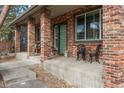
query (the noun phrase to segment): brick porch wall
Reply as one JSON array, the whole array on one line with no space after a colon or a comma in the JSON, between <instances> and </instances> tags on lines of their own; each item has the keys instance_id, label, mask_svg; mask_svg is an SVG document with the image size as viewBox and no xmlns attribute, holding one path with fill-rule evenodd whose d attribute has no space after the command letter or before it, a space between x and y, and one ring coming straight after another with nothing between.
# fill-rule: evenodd
<instances>
[{"instance_id":1,"label":"brick porch wall","mask_svg":"<svg viewBox=\"0 0 124 93\"><path fill-rule=\"evenodd\" d=\"M114 6L110 5L112 6L103 6L103 57L105 62L103 72L104 83L104 87L124 87L124 21L123 23L124 17L124 7L120 6Z\"/></svg>"},{"instance_id":2,"label":"brick porch wall","mask_svg":"<svg viewBox=\"0 0 124 93\"><path fill-rule=\"evenodd\" d=\"M67 27L68 34L67 32L68 38L67 37L68 41L68 44L67 42L68 46L67 48L69 52L69 56L74 57L76 57L77 49L77 45L81 43L85 44L87 48L88 50L88 48L93 49L97 48L96 47L96 45L101 44L103 43L101 42L75 42L75 35L74 37L75 33L75 15L79 14L92 10L99 8L101 6L90 6L87 8L81 8L70 11L66 13L65 14L52 19L52 26L51 24L52 28L53 31L53 25L64 22L67 22L67 25L68 29ZM53 33L52 36L53 38ZM102 56L101 57L102 59Z\"/></svg>"},{"instance_id":3,"label":"brick porch wall","mask_svg":"<svg viewBox=\"0 0 124 93\"><path fill-rule=\"evenodd\" d=\"M20 52L20 30L19 32L20 28L20 27L16 25L15 30L15 50L16 52Z\"/></svg>"}]
</instances>

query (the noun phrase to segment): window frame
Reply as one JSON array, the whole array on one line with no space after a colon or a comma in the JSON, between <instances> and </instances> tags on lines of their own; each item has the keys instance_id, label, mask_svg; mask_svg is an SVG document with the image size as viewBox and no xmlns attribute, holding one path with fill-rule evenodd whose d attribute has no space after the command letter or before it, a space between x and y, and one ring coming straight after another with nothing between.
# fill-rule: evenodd
<instances>
[{"instance_id":1,"label":"window frame","mask_svg":"<svg viewBox=\"0 0 124 93\"><path fill-rule=\"evenodd\" d=\"M101 38L101 34L102 28L101 30L102 26L101 23L102 20L101 15L102 17L101 12L101 8L100 8L98 9L97 9L83 13L80 14L75 16L75 41L99 41L103 38ZM99 31L100 29L99 34L99 39L86 39L86 32L87 34L86 28L87 30L86 25L86 15L89 13L96 12L94 11L99 11L99 17L100 15L99 20ZM85 24L85 34L84 39L77 39L77 17L81 16L84 15L85 15L85 22L84 20Z\"/></svg>"}]
</instances>

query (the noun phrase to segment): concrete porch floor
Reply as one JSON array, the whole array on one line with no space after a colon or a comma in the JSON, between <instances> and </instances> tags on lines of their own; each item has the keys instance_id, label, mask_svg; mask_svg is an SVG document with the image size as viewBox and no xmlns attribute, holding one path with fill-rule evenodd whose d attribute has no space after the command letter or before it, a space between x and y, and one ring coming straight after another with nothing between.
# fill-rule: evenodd
<instances>
[{"instance_id":1,"label":"concrete porch floor","mask_svg":"<svg viewBox=\"0 0 124 93\"><path fill-rule=\"evenodd\" d=\"M27 52L19 52L21 53L16 53L16 59L17 61L21 61L31 64L31 63L34 64L39 64L40 62L40 55L36 56L29 56L31 57L27 58Z\"/></svg>"},{"instance_id":2,"label":"concrete porch floor","mask_svg":"<svg viewBox=\"0 0 124 93\"><path fill-rule=\"evenodd\" d=\"M87 88L99 88L103 87L102 72L102 64L101 64L94 62L91 64L88 62L78 61L77 62L75 58L58 57L56 58L55 58L48 60L45 61L43 67L44 65L44 69L50 72L54 75L61 79L65 80L66 81L71 84L77 85L78 87Z\"/></svg>"}]
</instances>

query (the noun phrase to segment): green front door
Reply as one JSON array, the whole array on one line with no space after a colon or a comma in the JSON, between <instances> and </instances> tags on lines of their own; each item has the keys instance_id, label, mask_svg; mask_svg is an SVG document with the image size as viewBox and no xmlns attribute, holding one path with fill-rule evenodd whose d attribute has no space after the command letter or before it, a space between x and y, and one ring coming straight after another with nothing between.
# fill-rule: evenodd
<instances>
[{"instance_id":1,"label":"green front door","mask_svg":"<svg viewBox=\"0 0 124 93\"><path fill-rule=\"evenodd\" d=\"M67 25L65 24L61 24L60 27L60 41L59 50L60 54L64 54L66 49L67 49L67 27L66 29Z\"/></svg>"}]
</instances>

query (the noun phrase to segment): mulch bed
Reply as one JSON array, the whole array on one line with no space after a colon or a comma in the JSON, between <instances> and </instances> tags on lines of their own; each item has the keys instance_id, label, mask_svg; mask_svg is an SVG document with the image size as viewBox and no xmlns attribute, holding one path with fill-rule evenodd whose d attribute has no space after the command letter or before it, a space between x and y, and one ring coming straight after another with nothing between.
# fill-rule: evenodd
<instances>
[{"instance_id":1,"label":"mulch bed","mask_svg":"<svg viewBox=\"0 0 124 93\"><path fill-rule=\"evenodd\" d=\"M34 68L32 69L35 73L36 71L37 77L37 78L47 85L48 85L49 88L75 88L76 86L69 84L65 81L61 79L59 79L55 76L43 69L44 68L40 65L36 65L32 67Z\"/></svg>"}]
</instances>

